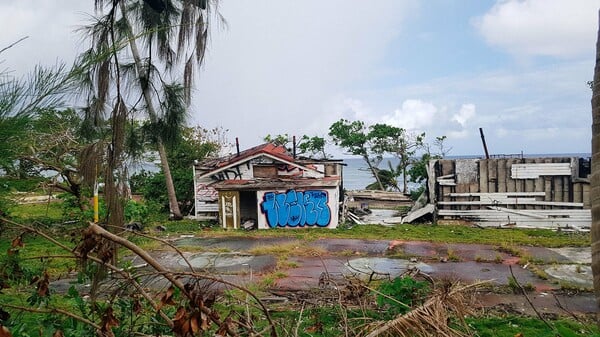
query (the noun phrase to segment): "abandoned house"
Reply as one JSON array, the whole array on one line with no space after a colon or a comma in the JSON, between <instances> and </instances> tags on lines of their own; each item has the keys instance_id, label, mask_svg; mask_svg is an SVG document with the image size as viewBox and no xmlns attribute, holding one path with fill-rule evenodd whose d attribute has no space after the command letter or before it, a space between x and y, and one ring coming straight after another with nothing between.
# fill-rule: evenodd
<instances>
[{"instance_id":1,"label":"abandoned house","mask_svg":"<svg viewBox=\"0 0 600 337\"><path fill-rule=\"evenodd\" d=\"M506 158L439 160L430 161L428 168L429 181L428 186L430 203L436 205L437 221L454 220L466 220L482 226L513 226L526 227L561 228L579 230L589 230L591 223L590 196L590 163L589 159L574 157L556 158Z\"/></svg>"},{"instance_id":2,"label":"abandoned house","mask_svg":"<svg viewBox=\"0 0 600 337\"><path fill-rule=\"evenodd\" d=\"M282 146L277 146L271 143L266 143L225 157L205 161L194 165L195 213L197 219L215 219L225 228L251 228L266 229L280 227L292 228L301 227L320 227L337 228L339 214L339 204L342 187L342 160L316 160L297 157Z\"/></svg>"}]
</instances>

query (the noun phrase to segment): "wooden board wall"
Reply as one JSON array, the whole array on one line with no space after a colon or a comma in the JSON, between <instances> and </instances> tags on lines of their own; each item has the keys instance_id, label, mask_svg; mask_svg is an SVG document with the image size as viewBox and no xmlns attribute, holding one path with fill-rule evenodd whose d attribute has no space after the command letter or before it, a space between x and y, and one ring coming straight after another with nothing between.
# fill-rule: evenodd
<instances>
[{"instance_id":1,"label":"wooden board wall","mask_svg":"<svg viewBox=\"0 0 600 337\"><path fill-rule=\"evenodd\" d=\"M438 160L430 166L436 177L435 182L435 195L432 199L441 202L438 209L466 210L477 209L487 209L487 204L480 205L473 201L478 201L481 193L498 193L505 194L516 193L525 200L536 201L529 204L526 202L505 206L514 209L548 209L569 207L573 206L565 203L575 203L574 207L581 205L585 208L590 208L589 193L589 179L585 177L578 177L578 158L564 157L566 158L515 158ZM541 176L524 179L512 179L511 174L511 167L515 164L530 164L534 167L541 167L545 163L570 163L572 168L572 175L557 175ZM455 202L465 202L464 206ZM526 194L532 192L530 196Z\"/></svg>"}]
</instances>

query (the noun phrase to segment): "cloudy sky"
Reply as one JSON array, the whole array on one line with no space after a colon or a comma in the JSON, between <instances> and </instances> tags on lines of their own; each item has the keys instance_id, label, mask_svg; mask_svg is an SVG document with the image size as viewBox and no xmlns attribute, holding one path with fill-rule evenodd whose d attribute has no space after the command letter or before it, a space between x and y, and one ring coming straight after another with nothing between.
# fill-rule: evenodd
<instances>
[{"instance_id":1,"label":"cloudy sky","mask_svg":"<svg viewBox=\"0 0 600 337\"><path fill-rule=\"evenodd\" d=\"M228 23L213 30L207 58L197 79L190 122L207 127L222 127L229 130L229 139L239 138L243 149L255 145L267 134L311 135L326 136L329 126L341 118L364 121L368 124L384 122L416 132L426 132L430 141L436 136L445 135L454 155L483 153L478 129L483 127L490 153L571 153L590 152L591 128L591 91L586 82L592 80L600 0L508 0L492 1L430 0L424 1L396 0L300 0L221 0L219 10ZM58 7L56 0L0 0L0 49L25 36L29 37L0 55L0 66L23 74L37 63L50 65L59 60L70 62L76 52L81 50L82 39L74 30L88 20L94 1L63 0Z\"/></svg>"}]
</instances>

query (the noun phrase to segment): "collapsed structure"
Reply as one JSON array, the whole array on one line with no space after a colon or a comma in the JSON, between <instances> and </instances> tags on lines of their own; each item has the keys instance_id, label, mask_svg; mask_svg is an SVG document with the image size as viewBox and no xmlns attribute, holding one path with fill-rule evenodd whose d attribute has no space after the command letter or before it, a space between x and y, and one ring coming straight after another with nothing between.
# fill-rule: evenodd
<instances>
[{"instance_id":1,"label":"collapsed structure","mask_svg":"<svg viewBox=\"0 0 600 337\"><path fill-rule=\"evenodd\" d=\"M574 157L560 158L513 158L434 160L428 164L428 177L429 203L435 205L437 220L453 220L457 219L470 221L482 226L510 226L556 228L570 228L578 230L589 230L591 223L590 196L590 159Z\"/></svg>"},{"instance_id":2,"label":"collapsed structure","mask_svg":"<svg viewBox=\"0 0 600 337\"><path fill-rule=\"evenodd\" d=\"M282 146L267 143L221 158L209 160L194 165L195 215L197 219L216 219L225 228L255 228L264 229L280 227L292 228L301 227L319 227L336 228L339 221L339 203L342 193L342 160L317 160L297 157Z\"/></svg>"}]
</instances>

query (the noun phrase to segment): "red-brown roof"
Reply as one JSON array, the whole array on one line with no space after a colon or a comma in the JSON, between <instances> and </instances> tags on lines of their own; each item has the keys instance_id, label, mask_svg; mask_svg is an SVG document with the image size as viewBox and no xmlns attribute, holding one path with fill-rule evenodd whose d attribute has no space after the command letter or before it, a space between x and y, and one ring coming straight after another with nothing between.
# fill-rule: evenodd
<instances>
[{"instance_id":1,"label":"red-brown roof","mask_svg":"<svg viewBox=\"0 0 600 337\"><path fill-rule=\"evenodd\" d=\"M263 153L268 154L283 160L291 162L294 162L294 158L288 153L287 149L283 146L278 146L271 143L265 143L240 152L238 154L234 154L224 157L219 158L201 163L201 166L208 169L215 169L229 165L235 162L242 161L247 158L249 158L258 154Z\"/></svg>"}]
</instances>

